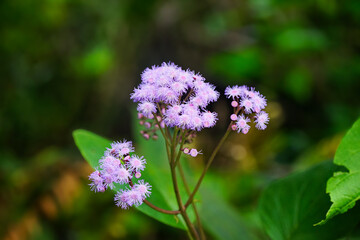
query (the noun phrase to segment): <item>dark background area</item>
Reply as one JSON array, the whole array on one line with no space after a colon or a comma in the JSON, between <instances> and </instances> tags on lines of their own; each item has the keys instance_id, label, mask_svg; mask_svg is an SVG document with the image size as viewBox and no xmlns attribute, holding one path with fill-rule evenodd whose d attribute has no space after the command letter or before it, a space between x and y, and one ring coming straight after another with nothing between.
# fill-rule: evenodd
<instances>
[{"instance_id":1,"label":"dark background area","mask_svg":"<svg viewBox=\"0 0 360 240\"><path fill-rule=\"evenodd\" d=\"M37 0L3 0L0 4L0 184L0 237L7 239L185 239L186 233L166 226L134 210L122 211L113 204L112 193L95 194L89 190L87 177L91 170L76 148L71 135L74 129L84 128L114 140L134 139L131 129L138 121L131 117L136 105L128 97L140 80L140 74L147 67L169 61L200 73L222 93L226 86L236 84L253 86L268 98L268 111L271 119L267 131L251 130L246 136L233 134L222 149L212 169L214 174L234 183L222 190L226 198L243 214L249 225L255 228L258 223L252 217L260 192L269 181L324 160L331 159L343 134L360 115L360 40L360 2L356 0L339 1L331 0L294 0L154 1ZM223 97L211 107L220 114L216 128L200 133L195 145L207 155L225 130L230 113L229 102Z\"/></svg>"}]
</instances>

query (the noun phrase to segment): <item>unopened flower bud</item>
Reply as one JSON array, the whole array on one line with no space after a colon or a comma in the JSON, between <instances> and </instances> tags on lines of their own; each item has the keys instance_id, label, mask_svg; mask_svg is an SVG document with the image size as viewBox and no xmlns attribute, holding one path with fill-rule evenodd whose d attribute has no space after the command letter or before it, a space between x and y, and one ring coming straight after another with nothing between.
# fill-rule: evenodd
<instances>
[{"instance_id":1,"label":"unopened flower bud","mask_svg":"<svg viewBox=\"0 0 360 240\"><path fill-rule=\"evenodd\" d=\"M234 132L237 128L237 127L234 123L231 127L231 128Z\"/></svg>"},{"instance_id":2,"label":"unopened flower bud","mask_svg":"<svg viewBox=\"0 0 360 240\"><path fill-rule=\"evenodd\" d=\"M141 177L141 173L140 172L136 172L135 175L136 178L140 178Z\"/></svg>"},{"instance_id":3,"label":"unopened flower bud","mask_svg":"<svg viewBox=\"0 0 360 240\"><path fill-rule=\"evenodd\" d=\"M145 128L149 129L151 126L152 125L148 122L145 122L144 124Z\"/></svg>"},{"instance_id":4,"label":"unopened flower bud","mask_svg":"<svg viewBox=\"0 0 360 240\"><path fill-rule=\"evenodd\" d=\"M196 157L198 155L198 151L196 149L192 149L190 150L190 154L192 157Z\"/></svg>"},{"instance_id":5,"label":"unopened flower bud","mask_svg":"<svg viewBox=\"0 0 360 240\"><path fill-rule=\"evenodd\" d=\"M144 133L143 136L147 141L150 137L148 133Z\"/></svg>"},{"instance_id":6,"label":"unopened flower bud","mask_svg":"<svg viewBox=\"0 0 360 240\"><path fill-rule=\"evenodd\" d=\"M236 107L239 105L237 101L232 101L231 104L231 106L235 108Z\"/></svg>"},{"instance_id":7,"label":"unopened flower bud","mask_svg":"<svg viewBox=\"0 0 360 240\"><path fill-rule=\"evenodd\" d=\"M183 151L185 154L189 154L189 150L190 151L188 148L184 148Z\"/></svg>"},{"instance_id":8,"label":"unopened flower bud","mask_svg":"<svg viewBox=\"0 0 360 240\"><path fill-rule=\"evenodd\" d=\"M232 114L230 117L230 118L232 121L236 121L237 119L237 115L236 114Z\"/></svg>"}]
</instances>

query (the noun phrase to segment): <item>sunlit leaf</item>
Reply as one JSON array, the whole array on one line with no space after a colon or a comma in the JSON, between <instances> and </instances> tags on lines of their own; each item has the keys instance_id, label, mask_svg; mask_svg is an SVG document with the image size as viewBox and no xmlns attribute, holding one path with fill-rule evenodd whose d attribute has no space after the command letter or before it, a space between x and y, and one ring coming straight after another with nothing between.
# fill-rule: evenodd
<instances>
[{"instance_id":1,"label":"sunlit leaf","mask_svg":"<svg viewBox=\"0 0 360 240\"><path fill-rule=\"evenodd\" d=\"M328 196L325 192L326 183L327 179L331 176L336 168L331 162L324 162L304 172L296 173L272 183L262 194L259 205L259 215L262 221L264 229L271 239L282 240L289 239L294 240L298 239L317 240L336 239L353 229L359 220L359 208L330 220L326 225L318 226L313 226L323 217L330 205L330 201Z\"/></svg>"},{"instance_id":2,"label":"sunlit leaf","mask_svg":"<svg viewBox=\"0 0 360 240\"><path fill-rule=\"evenodd\" d=\"M326 219L321 222L321 225L337 215L346 212L355 206L356 201L360 199L360 128L360 118L347 133L341 142L335 154L334 163L345 167L349 170L348 172L340 171L334 173L334 176L329 179L327 183L327 187L326 191L330 194L331 200L333 203L326 215Z\"/></svg>"}]
</instances>

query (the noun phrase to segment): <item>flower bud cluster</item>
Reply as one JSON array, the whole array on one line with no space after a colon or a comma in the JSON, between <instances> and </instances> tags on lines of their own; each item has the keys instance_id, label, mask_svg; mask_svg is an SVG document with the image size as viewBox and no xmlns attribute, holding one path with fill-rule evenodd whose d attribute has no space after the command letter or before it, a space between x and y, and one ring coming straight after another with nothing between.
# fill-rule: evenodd
<instances>
[{"instance_id":1,"label":"flower bud cluster","mask_svg":"<svg viewBox=\"0 0 360 240\"><path fill-rule=\"evenodd\" d=\"M177 127L188 130L199 131L204 128L213 127L217 120L217 113L206 110L208 104L217 100L219 95L214 86L206 82L202 76L189 70L184 70L172 63L164 63L160 66L154 66L150 69L148 68L141 74L142 82L131 94L131 98L134 102L138 102L137 109L141 116L150 119L157 117L161 118L159 122L168 127Z\"/></svg>"},{"instance_id":2,"label":"flower bud cluster","mask_svg":"<svg viewBox=\"0 0 360 240\"><path fill-rule=\"evenodd\" d=\"M145 198L149 196L151 192L151 185L140 179L137 184L133 184L132 181L133 177L137 178L141 178L141 173L145 168L146 161L143 156L140 157L134 154L132 154L135 150L130 141L124 140L120 142L113 142L110 147L105 152L103 157L99 161L99 168L90 174L89 178L92 182L90 185L92 190L96 192L104 192L107 188L113 189L122 184L127 184L131 187L119 191L115 196L115 201L117 205L124 209L134 205L137 206L141 205Z\"/></svg>"},{"instance_id":3,"label":"flower bud cluster","mask_svg":"<svg viewBox=\"0 0 360 240\"><path fill-rule=\"evenodd\" d=\"M202 154L200 149L200 151L197 151L197 149L193 149L185 148L181 150L184 152L182 153L189 155L193 157L195 157L199 154Z\"/></svg>"},{"instance_id":4,"label":"flower bud cluster","mask_svg":"<svg viewBox=\"0 0 360 240\"><path fill-rule=\"evenodd\" d=\"M255 127L261 130L265 130L269 121L269 117L267 113L263 109L267 106L267 102L264 96L257 91L255 91L255 88L250 88L244 85L242 86L236 86L238 85L230 87L229 85L225 90L225 94L227 97L232 99L231 105L234 109L234 113L230 117L231 121L233 122L232 126L232 130L246 134L247 134L251 126L247 123L254 119Z\"/></svg>"},{"instance_id":5,"label":"flower bud cluster","mask_svg":"<svg viewBox=\"0 0 360 240\"><path fill-rule=\"evenodd\" d=\"M153 116L150 118L146 118L142 113L138 113L139 124L143 126L144 126L144 130L141 130L140 133L143 137L147 140L151 138L154 140L157 140L158 138L157 131L159 128L159 127L163 128L165 127L164 122L163 122L161 117L160 116L156 116L156 121Z\"/></svg>"}]
</instances>

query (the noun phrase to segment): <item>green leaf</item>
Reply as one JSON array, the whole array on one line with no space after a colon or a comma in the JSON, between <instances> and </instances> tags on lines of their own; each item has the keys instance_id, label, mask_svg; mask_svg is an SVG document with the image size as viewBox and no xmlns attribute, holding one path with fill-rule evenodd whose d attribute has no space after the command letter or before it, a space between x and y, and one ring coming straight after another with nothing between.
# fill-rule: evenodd
<instances>
[{"instance_id":1,"label":"green leaf","mask_svg":"<svg viewBox=\"0 0 360 240\"><path fill-rule=\"evenodd\" d=\"M350 172L339 171L334 173L334 176L329 179L327 183L327 187L326 191L330 194L330 198L333 203L326 214L326 219L320 222L320 224L324 224L330 219L339 214L344 213L355 206L356 201L360 199L360 129L360 118L347 133L341 142L335 154L334 163L346 167Z\"/></svg>"},{"instance_id":2,"label":"green leaf","mask_svg":"<svg viewBox=\"0 0 360 240\"><path fill-rule=\"evenodd\" d=\"M214 236L218 239L229 240L243 239L243 240L256 238L250 234L243 221L240 216L233 207L222 198L218 195L213 193L213 191L208 188L201 187L200 191L203 198L202 205L202 211L200 212L201 220L203 223L205 228Z\"/></svg>"},{"instance_id":3,"label":"green leaf","mask_svg":"<svg viewBox=\"0 0 360 240\"><path fill-rule=\"evenodd\" d=\"M359 220L359 208L355 209L345 214L331 220L326 225L318 226L313 226L313 224L319 221L325 213L330 205L329 197L325 192L326 183L327 179L331 176L337 167L330 162L324 162L304 172L296 173L284 178L271 183L263 193L260 200L259 207L259 215L262 221L263 226L270 238L278 240L289 239L294 240L299 239L315 240L336 239L343 235L353 228Z\"/></svg>"},{"instance_id":4,"label":"green leaf","mask_svg":"<svg viewBox=\"0 0 360 240\"><path fill-rule=\"evenodd\" d=\"M110 147L110 141L95 134L86 130L80 129L73 131L73 136L74 140L82 155L85 159L90 165L91 167L95 169L99 164L99 159L103 156L106 149L106 148Z\"/></svg>"},{"instance_id":5,"label":"green leaf","mask_svg":"<svg viewBox=\"0 0 360 240\"><path fill-rule=\"evenodd\" d=\"M162 188L158 187L158 182L164 180L163 174L166 174L162 168L158 168L159 166L158 161L163 154L159 146L155 144L152 149L157 153L157 159L154 159L155 154L148 158L145 156L148 162L147 167L143 173L143 178L148 182L153 185L152 194L147 200L161 208L170 210L173 209L177 209L177 206L169 195L169 193ZM102 157L104 152L110 145L110 141L86 130L79 129L74 131L73 135L75 142L86 161L95 169L98 165L98 160ZM164 214L156 211L144 204L137 208L137 209L149 216L154 218L164 223L177 228L186 229L181 218L180 220L173 215ZM117 186L114 190L115 192L119 190L121 186ZM171 191L173 193L172 188Z\"/></svg>"}]
</instances>

